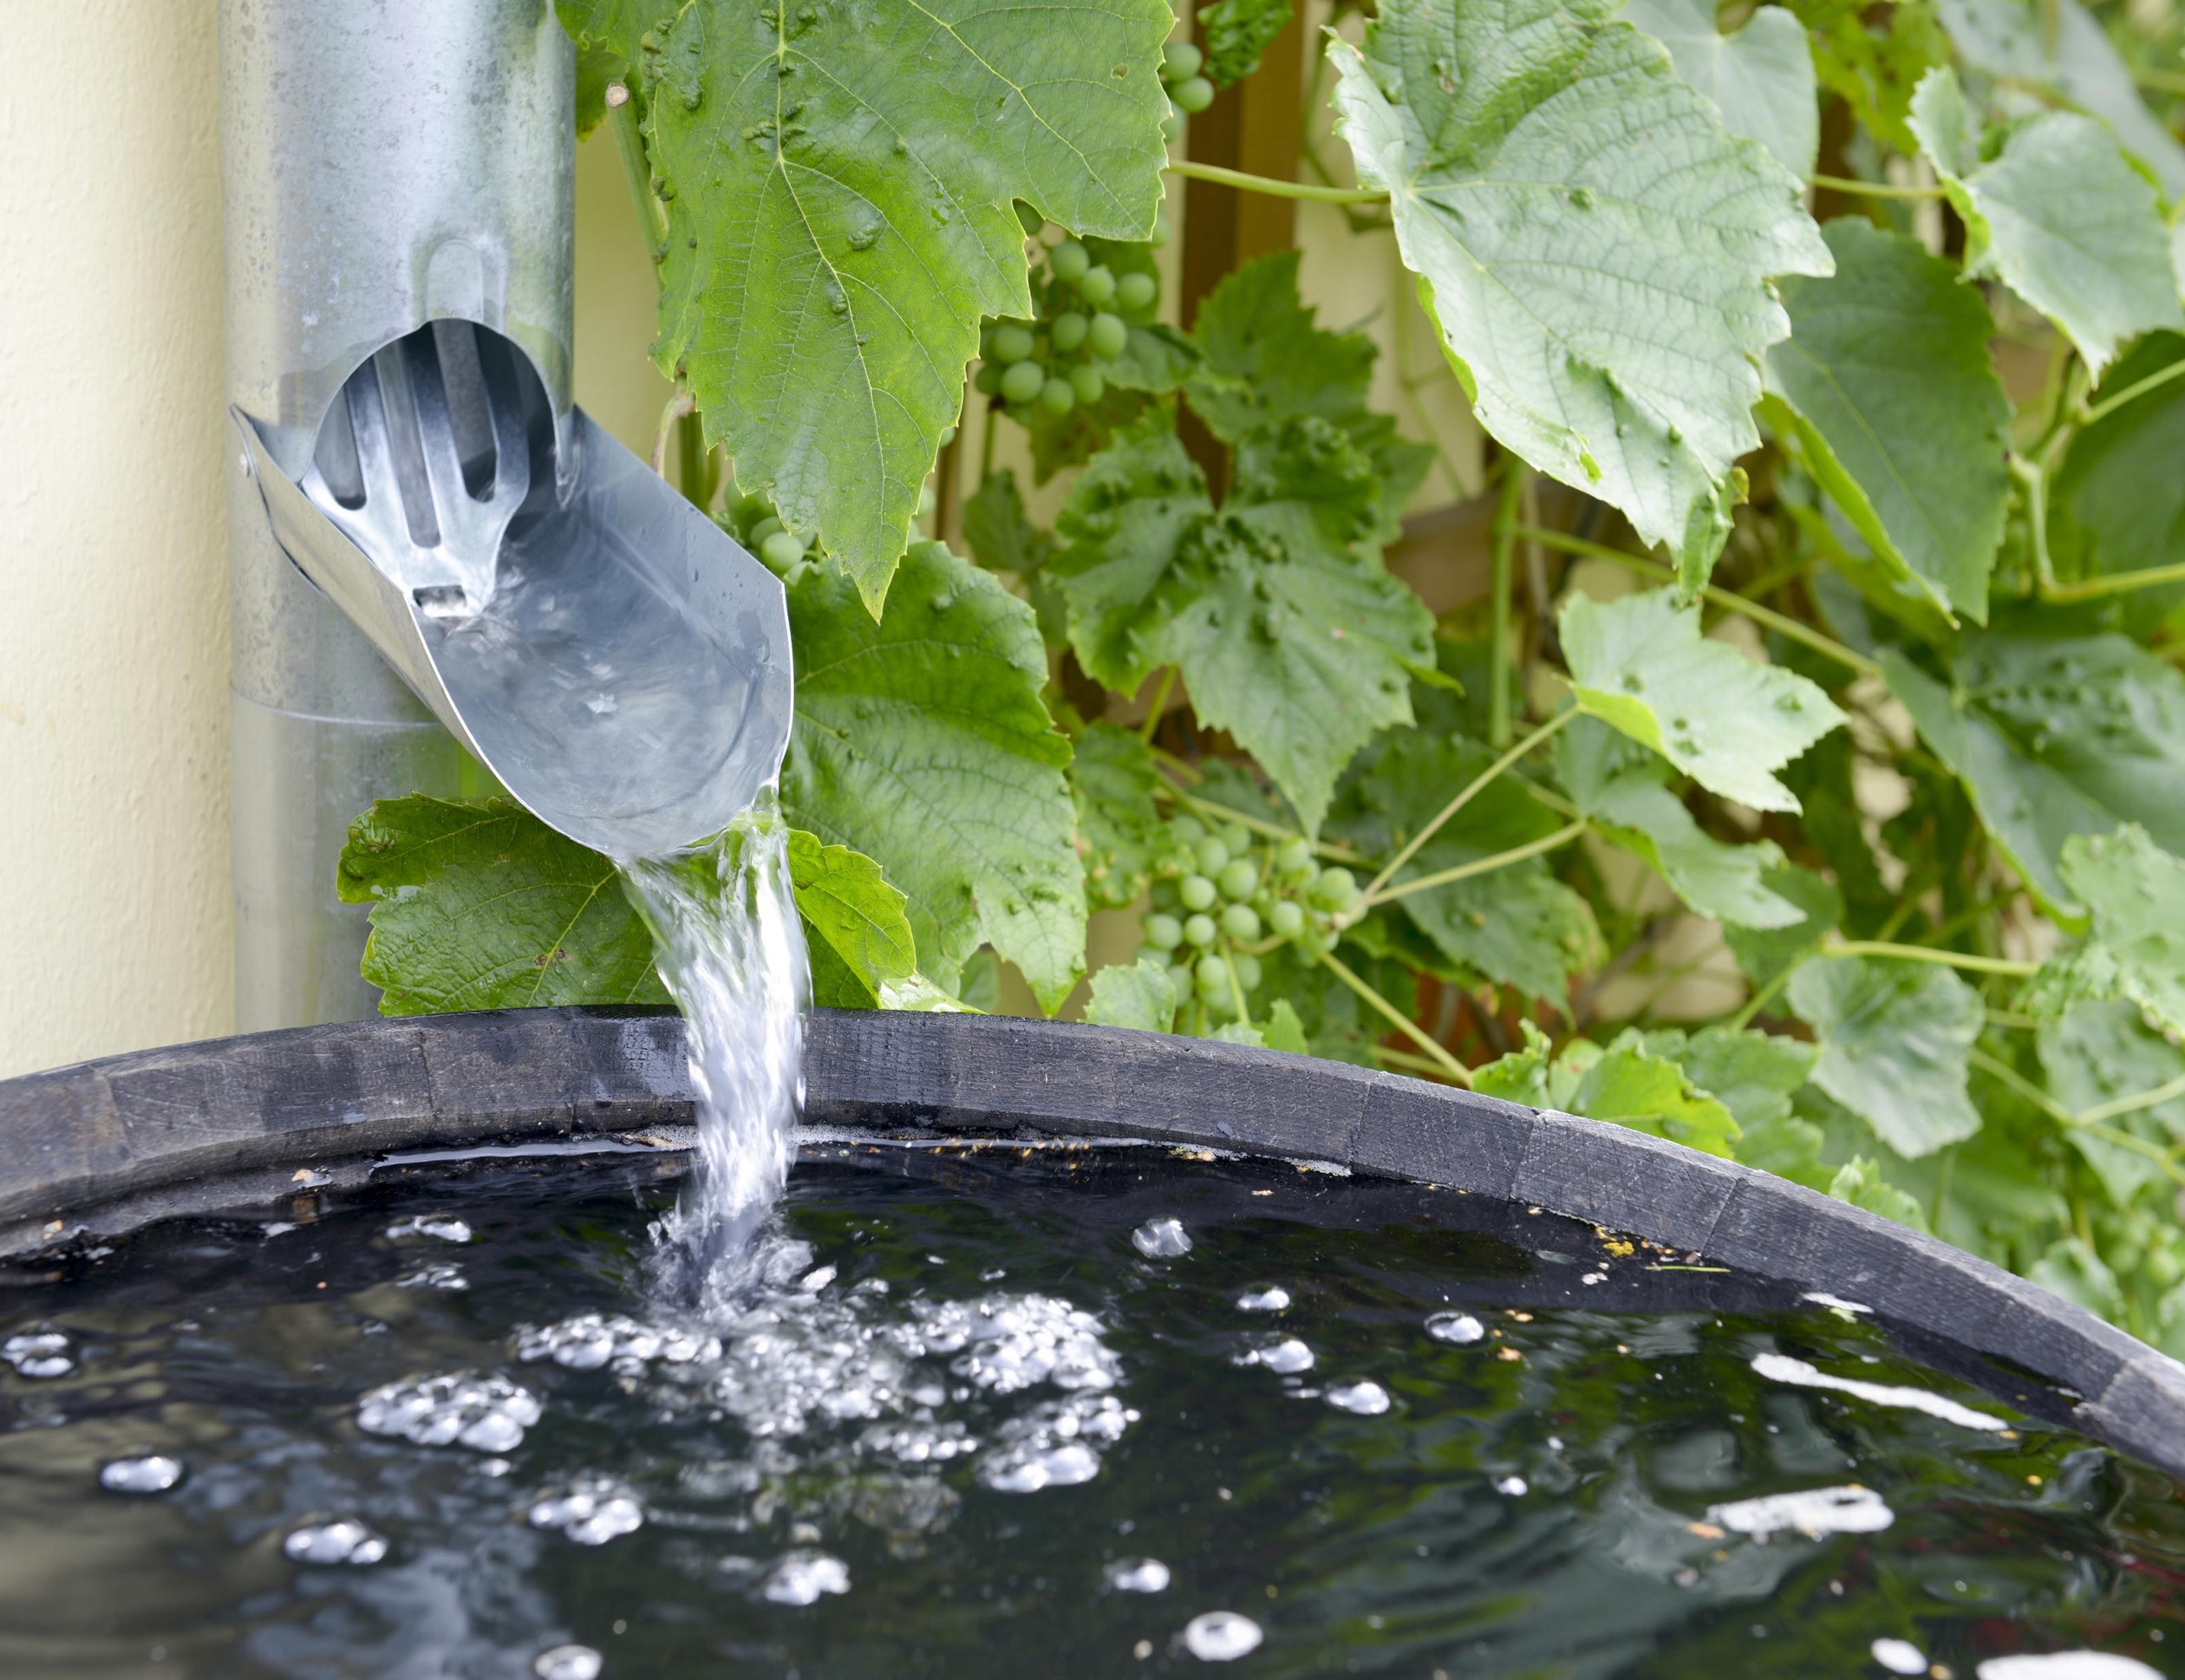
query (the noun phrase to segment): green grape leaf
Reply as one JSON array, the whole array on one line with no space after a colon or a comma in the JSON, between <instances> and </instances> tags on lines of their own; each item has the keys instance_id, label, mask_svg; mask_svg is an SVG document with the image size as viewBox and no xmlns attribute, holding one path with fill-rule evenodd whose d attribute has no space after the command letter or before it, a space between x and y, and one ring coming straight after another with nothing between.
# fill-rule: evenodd
<instances>
[{"instance_id":1,"label":"green grape leaf","mask_svg":"<svg viewBox=\"0 0 2185 1680\"><path fill-rule=\"evenodd\" d=\"M1788 1121L1792 1114L1791 1096L1807 1082L1818 1053L1816 1046L1795 1039L1754 1031L1712 1026L1693 1032L1680 1028L1653 1030L1642 1034L1641 1046L1647 1053L1677 1064L1691 1084L1719 1101L1745 1130Z\"/></svg>"},{"instance_id":2,"label":"green grape leaf","mask_svg":"<svg viewBox=\"0 0 2185 1680\"><path fill-rule=\"evenodd\" d=\"M1763 811L1797 811L1796 797L1772 773L1844 720L1843 714L1815 684L1785 668L1754 663L1725 643L1703 637L1697 608L1680 609L1668 590L1635 594L1604 605L1575 594L1562 612L1559 627L1579 706L1662 756L1713 792Z\"/></svg>"},{"instance_id":3,"label":"green grape leaf","mask_svg":"<svg viewBox=\"0 0 2185 1680\"><path fill-rule=\"evenodd\" d=\"M1112 965L1092 974L1085 1016L1086 1022L1099 1026L1163 1032L1172 1030L1178 1001L1165 965L1142 959L1130 965Z\"/></svg>"},{"instance_id":4,"label":"green grape leaf","mask_svg":"<svg viewBox=\"0 0 2185 1680\"><path fill-rule=\"evenodd\" d=\"M1087 897L1094 908L1119 908L1133 902L1150 883L1153 865L1174 847L1153 804L1158 773L1150 746L1135 733L1098 720L1086 726L1077 743L1070 773L1077 811L1078 847L1085 863Z\"/></svg>"},{"instance_id":5,"label":"green grape leaf","mask_svg":"<svg viewBox=\"0 0 2185 1680\"><path fill-rule=\"evenodd\" d=\"M1667 48L1680 77L1715 105L1728 132L1761 143L1794 175L1803 179L1812 173L1819 138L1816 78L1805 29L1795 14L1778 5L1761 5L1737 29L1725 36L1717 27L1715 9L1709 0L1626 0L1622 16Z\"/></svg>"},{"instance_id":6,"label":"green grape leaf","mask_svg":"<svg viewBox=\"0 0 2185 1680\"><path fill-rule=\"evenodd\" d=\"M1014 471L1006 467L988 475L963 505L962 522L964 540L976 563L990 570L1022 575L1036 572L1053 551L1052 539L1029 521Z\"/></svg>"},{"instance_id":7,"label":"green grape leaf","mask_svg":"<svg viewBox=\"0 0 2185 1680\"><path fill-rule=\"evenodd\" d=\"M2008 129L1999 155L1985 160L1957 78L1947 67L1928 73L1914 95L1911 123L1967 229L1966 272L1999 279L2064 330L2097 377L2123 342L2149 329L2185 328L2185 315L2156 186L2121 150L2116 133L2091 117L2064 111L2045 111Z\"/></svg>"},{"instance_id":8,"label":"green grape leaf","mask_svg":"<svg viewBox=\"0 0 2185 1680\"><path fill-rule=\"evenodd\" d=\"M1924 1209L1912 1195L1887 1181L1878 1162L1871 1157L1859 1155L1839 1169L1826 1188L1828 1195L1867 1211L1924 1233L1929 1229Z\"/></svg>"},{"instance_id":9,"label":"green grape leaf","mask_svg":"<svg viewBox=\"0 0 2185 1680\"><path fill-rule=\"evenodd\" d=\"M1578 803L1598 836L1638 856L1658 874L1691 909L1729 924L1761 928L1791 927L1803 920L1800 908L1766 888L1763 876L1784 863L1781 849L1770 841L1734 846L1706 835L1682 802L1647 770L1627 772Z\"/></svg>"},{"instance_id":10,"label":"green grape leaf","mask_svg":"<svg viewBox=\"0 0 2185 1680\"><path fill-rule=\"evenodd\" d=\"M353 822L339 863L337 886L342 902L371 904L371 928L362 960L362 977L382 990L381 1013L392 1016L467 1010L589 1003L668 1005L669 998L655 969L653 938L623 891L613 862L551 829L509 800L451 801L415 795L377 803Z\"/></svg>"},{"instance_id":11,"label":"green grape leaf","mask_svg":"<svg viewBox=\"0 0 2185 1680\"><path fill-rule=\"evenodd\" d=\"M609 86L622 80L628 68L619 54L593 49L577 53L575 81L575 128L580 140L589 134L606 115L605 94Z\"/></svg>"},{"instance_id":12,"label":"green grape leaf","mask_svg":"<svg viewBox=\"0 0 2185 1680\"><path fill-rule=\"evenodd\" d=\"M788 837L788 862L792 888L812 957L815 1001L833 1006L845 993L876 1000L884 981L907 980L916 967L914 936L905 910L906 896L886 881L877 863L847 846L826 844L812 834L792 829ZM827 987L819 984L823 959L830 958ZM832 970L838 966L852 986L846 989Z\"/></svg>"},{"instance_id":13,"label":"green grape leaf","mask_svg":"<svg viewBox=\"0 0 2185 1680\"><path fill-rule=\"evenodd\" d=\"M1384 726L1410 720L1410 667L1432 662L1432 616L1416 596L1382 568L1373 547L1379 485L1370 462L1327 422L1308 417L1258 434L1237 455L1235 488L1218 513L1165 415L1155 415L1095 459L1072 489L1056 527L1067 546L1047 568L1067 600L1070 641L1086 670L1110 687L1130 693L1160 665L1177 667L1202 721L1230 733L1293 801L1308 829L1317 828L1337 776L1362 744Z\"/></svg>"},{"instance_id":14,"label":"green grape leaf","mask_svg":"<svg viewBox=\"0 0 2185 1680\"><path fill-rule=\"evenodd\" d=\"M1451 963L1562 1006L1571 975L1598 954L1600 936L1587 902L1552 876L1543 858L1534 856L1473 876L1404 895L1391 902ZM1374 857L1391 856L1494 760L1488 748L1462 738L1399 730L1368 750L1345 783L1327 823L1327 830ZM1438 830L1395 876L1394 886L1514 850L1553 832L1560 821L1508 777L1495 779Z\"/></svg>"},{"instance_id":15,"label":"green grape leaf","mask_svg":"<svg viewBox=\"0 0 2185 1680\"><path fill-rule=\"evenodd\" d=\"M657 362L690 382L710 445L726 445L746 489L766 492L790 528L817 536L879 611L944 428L956 421L982 316L1032 314L1023 233L1013 201L1078 231L1143 239L1153 226L1165 153L1158 55L1174 18L1164 0L1053 0L1001 9L953 3L876 9L839 3L760 6L563 0L560 15L580 46L611 49L644 70L647 149L667 210Z\"/></svg>"},{"instance_id":16,"label":"green grape leaf","mask_svg":"<svg viewBox=\"0 0 2185 1680\"><path fill-rule=\"evenodd\" d=\"M1390 191L1399 247L1483 427L1533 466L1620 509L1647 543L1669 545L1686 591L1706 580L1744 489L1733 462L1759 443L1750 410L1760 394L1758 359L1790 327L1768 283L1776 276L1829 272L1829 251L1799 203L1797 180L1758 143L1730 136L1712 104L1677 79L1664 48L1614 16L1620 0L1384 0L1360 49L1334 39L1327 49L1340 75L1334 101L1362 183Z\"/></svg>"},{"instance_id":17,"label":"green grape leaf","mask_svg":"<svg viewBox=\"0 0 2185 1680\"><path fill-rule=\"evenodd\" d=\"M1872 1127L1876 1136L1901 1156L1913 1159L1974 1135L1982 1123L1967 1095L1969 1052L1985 1024L1985 1008L1979 993L1946 967L1924 962L1816 957L1791 974L1787 995L1794 1013L1815 1030L1822 1049L1811 1077L1815 1084Z\"/></svg>"},{"instance_id":18,"label":"green grape leaf","mask_svg":"<svg viewBox=\"0 0 2185 1680\"><path fill-rule=\"evenodd\" d=\"M1558 1063L1551 1055L1552 1041L1529 1017L1519 1018L1525 1042L1523 1047L1472 1070L1472 1090L1477 1094L1539 1109L1563 1110L1575 1090L1582 1069Z\"/></svg>"},{"instance_id":19,"label":"green grape leaf","mask_svg":"<svg viewBox=\"0 0 2185 1680\"><path fill-rule=\"evenodd\" d=\"M1571 1097L1570 1111L1588 1118L1614 1123L1728 1159L1742 1129L1725 1104L1695 1086L1675 1061L1647 1052L1637 1031L1627 1030L1585 1071Z\"/></svg>"},{"instance_id":20,"label":"green grape leaf","mask_svg":"<svg viewBox=\"0 0 2185 1680\"><path fill-rule=\"evenodd\" d=\"M1229 86L1257 71L1262 54L1290 21L1295 0L1217 0L1216 3L1200 9L1196 18L1206 55L1203 73L1218 86Z\"/></svg>"},{"instance_id":21,"label":"green grape leaf","mask_svg":"<svg viewBox=\"0 0 2185 1680\"><path fill-rule=\"evenodd\" d=\"M2123 1318L2123 1299L2113 1270L2090 1246L2075 1235L2058 1240L2025 1273L2028 1280L2103 1318L2118 1321Z\"/></svg>"},{"instance_id":22,"label":"green grape leaf","mask_svg":"<svg viewBox=\"0 0 2185 1680\"><path fill-rule=\"evenodd\" d=\"M1288 999L1278 997L1274 1000L1261 1027L1262 1040L1268 1048L1299 1054L1310 1053L1311 1046L1301 1017Z\"/></svg>"},{"instance_id":23,"label":"green grape leaf","mask_svg":"<svg viewBox=\"0 0 2185 1680\"><path fill-rule=\"evenodd\" d=\"M906 895L921 973L945 990L954 989L963 960L983 942L1018 966L1045 1008L1057 1008L1082 971L1086 905L1082 869L1071 840L1074 813L1066 773L1071 746L1053 727L1040 698L1048 667L1030 609L994 579L936 543L919 543L905 554L888 610L876 623L839 569L808 566L788 583L788 610L797 656L796 717L783 774L783 804L793 824L867 854Z\"/></svg>"},{"instance_id":24,"label":"green grape leaf","mask_svg":"<svg viewBox=\"0 0 2185 1680\"><path fill-rule=\"evenodd\" d=\"M2037 1047L2051 1095L2074 1113L2157 1091L2185 1078L2185 1052L2147 1026L2138 1007L2123 1001L2087 1000L2077 1003L2058 1019L2044 1023L2037 1033ZM2118 1207L2129 1206L2145 1188L2168 1182L2160 1161L2085 1128L2067 1126L2063 1134L2087 1161ZM2103 1124L2162 1149L2185 1145L2185 1092L2157 1104L2111 1117Z\"/></svg>"},{"instance_id":25,"label":"green grape leaf","mask_svg":"<svg viewBox=\"0 0 2185 1680\"><path fill-rule=\"evenodd\" d=\"M2086 910L2062 872L2062 848L2072 835L2107 835L2126 822L2140 824L2164 849L2185 856L2185 676L2121 635L2057 637L1993 631L1966 634L1960 641L1947 687L1893 648L1880 654L1888 686L1912 716L1928 747L1962 782L1986 830L2026 880L2045 908L2075 921Z\"/></svg>"},{"instance_id":26,"label":"green grape leaf","mask_svg":"<svg viewBox=\"0 0 2185 1680\"><path fill-rule=\"evenodd\" d=\"M1794 333L1768 353L1769 416L1792 436L1815 476L1892 575L1914 586L1941 607L1986 622L1988 587L2009 495L2006 429L2012 411L1988 355L1995 324L1977 289L1960 284L1955 266L1929 256L1915 241L1849 217L1832 221L1823 230L1837 263L1833 277L1788 279L1781 288Z\"/></svg>"},{"instance_id":27,"label":"green grape leaf","mask_svg":"<svg viewBox=\"0 0 2185 1680\"><path fill-rule=\"evenodd\" d=\"M1741 970L1755 986L1765 986L1810 953L1841 922L1844 913L1844 898L1834 883L1817 873L1796 864L1786 864L1764 873L1761 883L1774 895L1796 906L1800 916L1796 922L1769 928L1726 924L1724 935Z\"/></svg>"},{"instance_id":28,"label":"green grape leaf","mask_svg":"<svg viewBox=\"0 0 2185 1680\"><path fill-rule=\"evenodd\" d=\"M2089 911L2091 928L2078 947L2049 961L2029 986L2025 1005L2036 1013L2056 1014L2079 998L2128 999L2172 1032L2185 1033L2185 859L2160 849L2137 824L2126 824L2108 836L2073 835L2063 843L2059 862L2064 883Z\"/></svg>"},{"instance_id":29,"label":"green grape leaf","mask_svg":"<svg viewBox=\"0 0 2185 1680\"><path fill-rule=\"evenodd\" d=\"M2130 71L2100 23L2076 0L1939 0L1939 8L1953 42L1967 64L2000 80L2051 87L2078 109L2107 120L2136 158L2154 173L2172 200L2185 196L2185 147L2146 107Z\"/></svg>"},{"instance_id":30,"label":"green grape leaf","mask_svg":"<svg viewBox=\"0 0 2185 1680\"><path fill-rule=\"evenodd\" d=\"M2075 433L2051 490L2048 535L2053 563L2059 578L2077 579L2185 564L2185 379L2173 378ZM2103 387L2120 393L2185 361L2185 337L2165 331L2143 339L2105 374ZM2185 598L2185 585L2135 591L2130 617L2151 626Z\"/></svg>"},{"instance_id":31,"label":"green grape leaf","mask_svg":"<svg viewBox=\"0 0 2185 1680\"><path fill-rule=\"evenodd\" d=\"M1160 394L1182 388L1198 363L1199 356L1190 340L1174 329L1159 322L1129 323L1125 346L1119 355L1098 363L1106 384L1127 392Z\"/></svg>"},{"instance_id":32,"label":"green grape leaf","mask_svg":"<svg viewBox=\"0 0 2185 1680\"><path fill-rule=\"evenodd\" d=\"M1906 122L1916 84L1929 69L1951 61L1951 43L1936 18L1931 0L1901 0L1875 23L1873 9L1857 0L1790 0L1794 9L1809 27L1819 82L1847 101L1857 123L1894 150L1910 157L1919 147Z\"/></svg>"}]
</instances>

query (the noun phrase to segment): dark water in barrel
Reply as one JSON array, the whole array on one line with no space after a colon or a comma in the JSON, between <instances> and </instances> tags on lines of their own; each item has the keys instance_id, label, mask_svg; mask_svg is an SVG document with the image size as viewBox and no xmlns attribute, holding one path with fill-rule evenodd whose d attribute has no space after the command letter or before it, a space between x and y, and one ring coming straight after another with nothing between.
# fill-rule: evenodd
<instances>
[{"instance_id":1,"label":"dark water in barrel","mask_svg":"<svg viewBox=\"0 0 2185 1680\"><path fill-rule=\"evenodd\" d=\"M657 1304L649 1229L674 1201L677 1161L659 1155L486 1162L382 1178L370 1191L258 1219L170 1223L61 1273L14 1273L0 1293L0 1676L264 1677L1115 1677L1200 1672L1417 1677L1973 1676L2000 1657L2094 1650L2185 1675L2185 1512L2173 1484L2036 1418L2058 1400L2021 1388L2018 1408L1908 1353L1863 1318L1559 1221L1445 1192L1145 1149L933 1151L809 1143L736 1316L701 1322Z\"/></svg>"}]
</instances>

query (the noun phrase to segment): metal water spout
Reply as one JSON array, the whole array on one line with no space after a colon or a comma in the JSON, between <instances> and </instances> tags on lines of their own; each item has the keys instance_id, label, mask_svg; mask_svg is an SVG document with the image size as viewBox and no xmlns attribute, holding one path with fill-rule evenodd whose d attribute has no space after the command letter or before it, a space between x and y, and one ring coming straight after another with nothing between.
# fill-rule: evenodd
<instances>
[{"instance_id":1,"label":"metal water spout","mask_svg":"<svg viewBox=\"0 0 2185 1680\"><path fill-rule=\"evenodd\" d=\"M486 791L494 781L571 837L623 858L688 844L720 830L777 773L789 729L792 684L785 596L774 576L571 402L574 55L547 0L223 0L221 11L229 387L236 439L230 498L234 631L232 754L238 1024L246 1029L362 1016L375 1000L357 973L362 913L336 899L335 866L349 822L376 797Z\"/></svg>"}]
</instances>

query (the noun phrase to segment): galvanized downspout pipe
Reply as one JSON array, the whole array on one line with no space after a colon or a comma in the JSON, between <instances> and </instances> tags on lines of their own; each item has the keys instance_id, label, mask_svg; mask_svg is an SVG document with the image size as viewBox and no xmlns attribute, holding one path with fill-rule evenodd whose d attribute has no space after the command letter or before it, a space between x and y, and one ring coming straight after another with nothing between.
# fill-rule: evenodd
<instances>
[{"instance_id":1,"label":"galvanized downspout pipe","mask_svg":"<svg viewBox=\"0 0 2185 1680\"><path fill-rule=\"evenodd\" d=\"M322 419L351 372L381 348L437 318L467 319L499 331L529 355L561 422L571 413L573 188L573 52L547 0L223 0L220 10L227 390L291 479L310 466ZM355 625L292 564L275 539L242 452L231 450L229 472L232 606L232 749L238 1027L244 1032L369 1015L375 999L357 972L366 930L362 909L337 902L335 866L350 821L375 798L463 792L480 774Z\"/></svg>"}]
</instances>

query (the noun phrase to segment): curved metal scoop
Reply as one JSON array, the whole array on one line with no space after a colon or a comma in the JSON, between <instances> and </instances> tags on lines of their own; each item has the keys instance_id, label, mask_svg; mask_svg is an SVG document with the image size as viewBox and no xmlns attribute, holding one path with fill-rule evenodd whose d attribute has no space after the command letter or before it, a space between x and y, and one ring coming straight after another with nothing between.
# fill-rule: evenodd
<instances>
[{"instance_id":1,"label":"curved metal scoop","mask_svg":"<svg viewBox=\"0 0 2185 1680\"><path fill-rule=\"evenodd\" d=\"M558 453L554 417L536 370L507 339L469 322L439 321L382 349L353 374L323 422L313 462L298 484L280 469L256 420L232 409L276 535L292 560L359 624L421 698L514 797L560 832L621 860L687 847L724 829L778 774L792 723L792 671L784 589L775 576L641 460L574 408Z\"/></svg>"}]
</instances>

